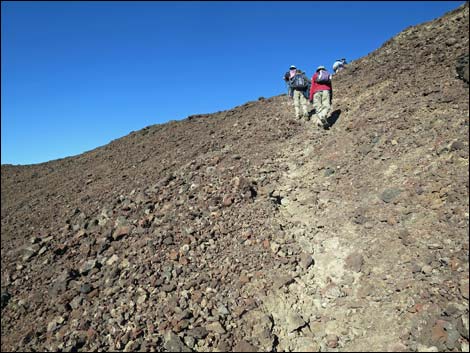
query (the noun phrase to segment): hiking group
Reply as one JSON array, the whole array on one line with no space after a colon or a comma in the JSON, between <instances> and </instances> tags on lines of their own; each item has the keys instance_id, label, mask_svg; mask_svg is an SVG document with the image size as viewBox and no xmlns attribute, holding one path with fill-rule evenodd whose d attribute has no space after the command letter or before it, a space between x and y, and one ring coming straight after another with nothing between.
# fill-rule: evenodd
<instances>
[{"instance_id":1,"label":"hiking group","mask_svg":"<svg viewBox=\"0 0 470 353\"><path fill-rule=\"evenodd\" d=\"M332 75L328 72L324 66L318 66L310 81L303 71L292 65L284 75L284 79L288 88L288 94L293 100L295 111L295 115L296 119L301 119L310 120L310 116L308 106L308 102L313 103L317 126L325 128L329 127L327 118L331 108L333 93L331 79ZM333 66L335 73L343 69L346 63L345 59L341 59L336 61Z\"/></svg>"}]
</instances>

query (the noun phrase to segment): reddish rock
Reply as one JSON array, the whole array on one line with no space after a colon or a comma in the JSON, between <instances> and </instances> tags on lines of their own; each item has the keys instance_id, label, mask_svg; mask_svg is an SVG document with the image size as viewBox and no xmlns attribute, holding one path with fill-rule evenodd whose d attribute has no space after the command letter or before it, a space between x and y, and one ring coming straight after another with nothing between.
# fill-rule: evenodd
<instances>
[{"instance_id":1,"label":"reddish rock","mask_svg":"<svg viewBox=\"0 0 470 353\"><path fill-rule=\"evenodd\" d=\"M432 328L431 337L431 342L436 345L439 344L443 344L447 341L448 337L448 335L445 329L446 322L442 320L437 320L435 324Z\"/></svg>"}]
</instances>

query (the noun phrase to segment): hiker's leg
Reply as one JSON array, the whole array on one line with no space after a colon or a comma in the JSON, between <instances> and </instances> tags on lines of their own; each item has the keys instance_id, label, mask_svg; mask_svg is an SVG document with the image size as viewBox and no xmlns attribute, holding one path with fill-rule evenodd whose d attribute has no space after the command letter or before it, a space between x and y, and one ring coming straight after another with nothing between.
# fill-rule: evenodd
<instances>
[{"instance_id":1,"label":"hiker's leg","mask_svg":"<svg viewBox=\"0 0 470 353\"><path fill-rule=\"evenodd\" d=\"M308 118L308 102L303 93L302 91L301 98L301 104L304 118Z\"/></svg>"},{"instance_id":2,"label":"hiker's leg","mask_svg":"<svg viewBox=\"0 0 470 353\"><path fill-rule=\"evenodd\" d=\"M326 120L329 115L331 107L330 100L330 96L331 92L329 90L325 90L324 92L323 90L322 100L322 104L324 108L323 112L322 113L323 118Z\"/></svg>"},{"instance_id":3,"label":"hiker's leg","mask_svg":"<svg viewBox=\"0 0 470 353\"><path fill-rule=\"evenodd\" d=\"M315 93L313 99L314 97L315 116L317 121L317 125L319 123L321 123L321 119L322 101L322 91L320 91Z\"/></svg>"},{"instance_id":4,"label":"hiker's leg","mask_svg":"<svg viewBox=\"0 0 470 353\"><path fill-rule=\"evenodd\" d=\"M296 118L300 118L300 101L302 94L300 91L294 89L293 94L295 113Z\"/></svg>"}]
</instances>

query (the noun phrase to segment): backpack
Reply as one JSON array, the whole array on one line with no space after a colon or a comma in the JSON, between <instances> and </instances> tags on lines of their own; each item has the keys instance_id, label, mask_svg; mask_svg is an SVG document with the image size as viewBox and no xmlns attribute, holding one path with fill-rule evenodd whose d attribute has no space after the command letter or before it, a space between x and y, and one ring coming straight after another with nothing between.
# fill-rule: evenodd
<instances>
[{"instance_id":1,"label":"backpack","mask_svg":"<svg viewBox=\"0 0 470 353\"><path fill-rule=\"evenodd\" d=\"M328 83L331 81L331 77L330 73L326 70L320 70L315 81L317 83Z\"/></svg>"},{"instance_id":2,"label":"backpack","mask_svg":"<svg viewBox=\"0 0 470 353\"><path fill-rule=\"evenodd\" d=\"M300 90L304 90L307 88L308 84L308 83L303 74L296 74L290 81L291 87L294 89Z\"/></svg>"}]
</instances>

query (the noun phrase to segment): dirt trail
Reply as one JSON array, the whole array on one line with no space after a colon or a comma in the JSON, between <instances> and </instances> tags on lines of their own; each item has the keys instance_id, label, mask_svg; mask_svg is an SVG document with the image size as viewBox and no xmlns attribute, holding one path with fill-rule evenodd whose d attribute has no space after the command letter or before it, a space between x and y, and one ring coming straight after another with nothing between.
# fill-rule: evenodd
<instances>
[{"instance_id":1,"label":"dirt trail","mask_svg":"<svg viewBox=\"0 0 470 353\"><path fill-rule=\"evenodd\" d=\"M293 148L287 152L289 168L280 184L282 198L280 210L281 221L289 230L287 234L309 255L313 258L313 263L286 288L282 288L264 301L266 311L272 315L274 322L273 332L279 337L278 351L326 351L334 349L345 351L387 351L405 348L400 336L409 323L403 316L405 302L403 296L387 288L386 281L391 280L390 276L384 276L384 272L390 272L390 266L399 263L404 254L389 252L379 256L373 253L378 250L374 246L377 235L373 230L366 234L359 232L347 219L344 210L353 206L334 192L334 188L329 182L323 183L324 191L335 197L327 199L319 198L313 187L317 183L315 176L317 168L312 157L316 150L311 143L312 139L324 139L324 134L334 134L334 131L307 130L289 145ZM360 270L365 257L370 260L375 257L379 260L374 263L375 272L366 274ZM374 291L384 291L389 294L384 297L370 297ZM291 332L295 325L295 315L299 315L302 320L297 319L300 326ZM310 203L311 200L316 200L315 204Z\"/></svg>"},{"instance_id":2,"label":"dirt trail","mask_svg":"<svg viewBox=\"0 0 470 353\"><path fill-rule=\"evenodd\" d=\"M304 129L283 146L284 152L278 163L287 167L276 188L276 195L280 203L278 219L285 233L284 239L275 239L270 248L281 257L289 256L282 250L285 243L301 251L299 264L290 273L293 279L280 288L276 288L263 299L263 313L272 320L276 351L423 351L434 351L455 346L459 341L464 352L468 347L467 343L458 339L457 324L450 325L444 340L437 332L445 317L433 296L446 295L457 312L466 312L469 304L446 293L450 281L444 282L447 274L440 278L430 278L432 273L446 272L445 263L450 261L444 254L452 254L446 248L455 246L454 240L424 236L426 219L430 222L429 212L420 209L393 188L385 189L388 179L406 179L397 172L402 166L400 159L390 160L386 157L380 159L384 165L376 171L371 168L368 183L360 184L355 174L360 169L361 159L348 157L347 148L339 155L325 146L337 145L338 140L349 143L345 126L349 123L344 120L327 131L313 127L311 122L303 122ZM290 114L289 101L284 101L282 109L288 119ZM444 267L438 270L431 268L436 266L435 255ZM465 314L455 321L465 328ZM414 155L410 150L409 156L401 158L406 161Z\"/></svg>"}]
</instances>

